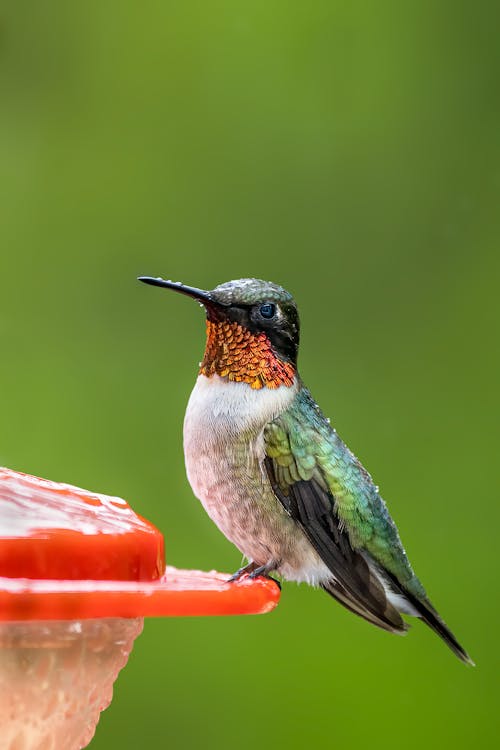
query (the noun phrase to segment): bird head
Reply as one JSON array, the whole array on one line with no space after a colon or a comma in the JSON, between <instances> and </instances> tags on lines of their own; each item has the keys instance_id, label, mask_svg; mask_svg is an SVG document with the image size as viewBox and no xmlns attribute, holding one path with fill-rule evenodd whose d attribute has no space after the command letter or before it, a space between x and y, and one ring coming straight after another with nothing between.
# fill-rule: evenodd
<instances>
[{"instance_id":1,"label":"bird head","mask_svg":"<svg viewBox=\"0 0 500 750\"><path fill-rule=\"evenodd\" d=\"M299 320L297 308L292 295L276 284L256 279L242 279L226 282L209 291L190 287L180 283L153 277L138 277L145 283L173 290L196 299L206 310L207 339L204 357L199 372L208 377L215 375L236 382L246 383L255 389L294 385L299 341Z\"/></svg>"}]
</instances>

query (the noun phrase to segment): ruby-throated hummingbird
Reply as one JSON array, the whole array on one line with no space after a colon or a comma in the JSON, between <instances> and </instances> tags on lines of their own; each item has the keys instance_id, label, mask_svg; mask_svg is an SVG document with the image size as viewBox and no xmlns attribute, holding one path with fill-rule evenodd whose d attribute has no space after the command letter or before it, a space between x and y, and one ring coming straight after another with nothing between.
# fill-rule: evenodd
<instances>
[{"instance_id":1,"label":"ruby-throated hummingbird","mask_svg":"<svg viewBox=\"0 0 500 750\"><path fill-rule=\"evenodd\" d=\"M473 663L430 602L407 557L395 525L371 477L332 428L298 375L299 318L294 298L280 286L257 279L242 279L221 284L209 292L158 278L140 277L140 281L180 292L197 300L206 310L207 339L204 357L187 408L184 424L184 448L187 473L192 488L213 521L250 562L232 577L278 574L285 579L320 586L351 611L385 630L401 634L408 628L400 613L421 617L465 663Z\"/></svg>"}]
</instances>

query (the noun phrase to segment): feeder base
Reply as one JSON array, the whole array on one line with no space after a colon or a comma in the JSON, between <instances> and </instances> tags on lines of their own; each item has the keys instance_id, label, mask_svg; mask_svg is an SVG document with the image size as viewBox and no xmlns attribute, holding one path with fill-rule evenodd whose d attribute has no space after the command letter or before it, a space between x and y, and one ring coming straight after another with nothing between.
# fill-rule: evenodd
<instances>
[{"instance_id":1,"label":"feeder base","mask_svg":"<svg viewBox=\"0 0 500 750\"><path fill-rule=\"evenodd\" d=\"M113 684L120 670L125 666L135 638L142 632L144 618L105 618L67 621L33 621L0 623L0 750L79 750L87 746L93 737L100 713L111 703Z\"/></svg>"}]
</instances>

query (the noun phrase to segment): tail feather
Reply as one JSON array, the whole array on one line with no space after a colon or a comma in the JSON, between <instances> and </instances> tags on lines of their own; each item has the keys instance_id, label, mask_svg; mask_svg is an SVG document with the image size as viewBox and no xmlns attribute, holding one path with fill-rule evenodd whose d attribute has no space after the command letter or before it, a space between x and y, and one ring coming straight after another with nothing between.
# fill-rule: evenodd
<instances>
[{"instance_id":1,"label":"tail feather","mask_svg":"<svg viewBox=\"0 0 500 750\"><path fill-rule=\"evenodd\" d=\"M405 588L393 575L386 570L381 568L368 558L368 562L371 575L371 587L375 589L375 581L379 582L381 588L385 590L386 597L384 601L378 596L378 606L359 597L355 596L336 580L332 579L321 583L321 587L347 609L380 628L395 634L405 634L409 626L401 616L401 612L420 618L440 637L462 662L475 666L473 661L452 633L428 599L418 597Z\"/></svg>"},{"instance_id":2,"label":"tail feather","mask_svg":"<svg viewBox=\"0 0 500 750\"><path fill-rule=\"evenodd\" d=\"M447 645L461 661L472 666L476 666L474 662L460 644L432 605L427 599L421 600L414 596L409 592L405 590L404 594L418 612L421 618Z\"/></svg>"},{"instance_id":3,"label":"tail feather","mask_svg":"<svg viewBox=\"0 0 500 750\"><path fill-rule=\"evenodd\" d=\"M377 575L384 587L388 598L399 612L420 618L441 638L462 662L474 666L476 666L465 650L459 643L431 603L425 596L419 596L413 593L398 580L396 576L380 565L369 555L365 553L365 558L373 574Z\"/></svg>"},{"instance_id":4,"label":"tail feather","mask_svg":"<svg viewBox=\"0 0 500 750\"><path fill-rule=\"evenodd\" d=\"M427 598L419 597L412 593L406 588L391 574L386 570L384 571L396 593L404 597L416 611L416 615L422 619L448 646L462 662L474 666L476 665L465 650L460 644L446 624L431 603Z\"/></svg>"}]
</instances>

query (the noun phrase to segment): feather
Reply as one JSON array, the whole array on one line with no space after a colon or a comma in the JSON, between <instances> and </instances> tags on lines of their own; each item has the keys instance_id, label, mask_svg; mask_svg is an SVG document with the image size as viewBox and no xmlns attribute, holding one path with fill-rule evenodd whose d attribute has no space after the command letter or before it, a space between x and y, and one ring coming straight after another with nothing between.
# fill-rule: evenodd
<instances>
[{"instance_id":1,"label":"feather","mask_svg":"<svg viewBox=\"0 0 500 750\"><path fill-rule=\"evenodd\" d=\"M361 553L353 549L350 543L347 531L340 528L338 518L334 513L331 495L313 479L308 481L300 480L288 487L288 494L284 493L277 483L273 460L267 457L265 464L274 493L288 512L300 526L320 557L332 573L332 579L321 583L321 587L349 609L376 625L392 632L405 632L406 626L399 613L388 599L383 585L366 561Z\"/></svg>"},{"instance_id":2,"label":"feather","mask_svg":"<svg viewBox=\"0 0 500 750\"><path fill-rule=\"evenodd\" d=\"M429 601L424 588L412 570L395 525L382 498L368 473L331 427L306 389L302 387L290 408L265 427L264 438L266 453L264 464L275 496L302 530L321 559L331 573L331 577L320 581L321 587L348 609L381 628L397 633L404 633L407 627L400 613L419 617L440 636L455 654L465 663L474 664Z\"/></svg>"},{"instance_id":3,"label":"feather","mask_svg":"<svg viewBox=\"0 0 500 750\"><path fill-rule=\"evenodd\" d=\"M440 636L443 640L461 661L472 666L476 666L474 662L457 640L433 606L427 598L420 598L405 589L397 580L394 576L388 573L388 576L396 592L408 600L419 616L436 634Z\"/></svg>"}]
</instances>

